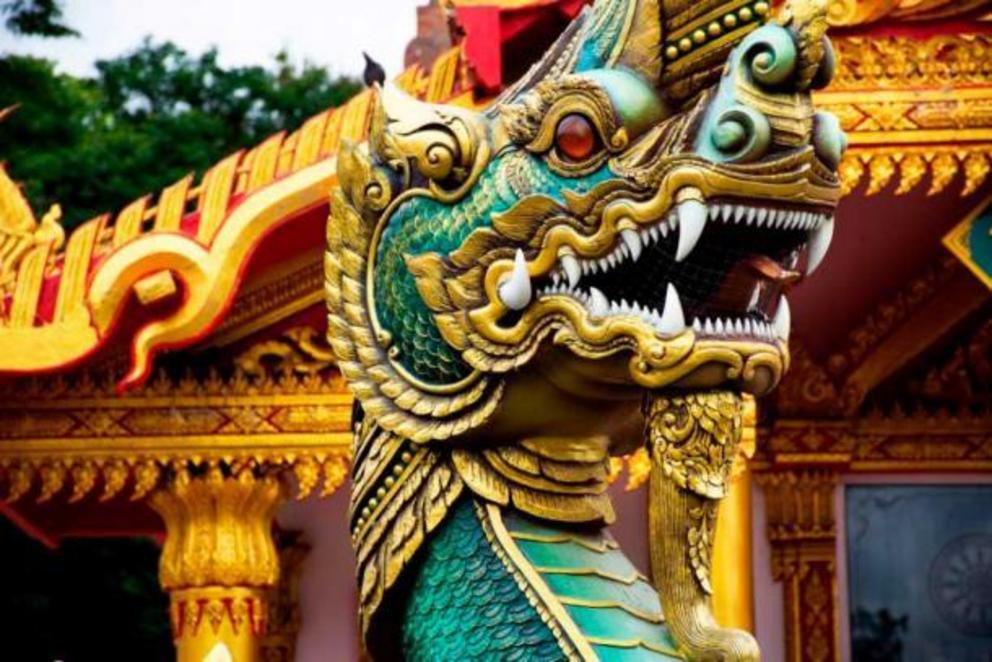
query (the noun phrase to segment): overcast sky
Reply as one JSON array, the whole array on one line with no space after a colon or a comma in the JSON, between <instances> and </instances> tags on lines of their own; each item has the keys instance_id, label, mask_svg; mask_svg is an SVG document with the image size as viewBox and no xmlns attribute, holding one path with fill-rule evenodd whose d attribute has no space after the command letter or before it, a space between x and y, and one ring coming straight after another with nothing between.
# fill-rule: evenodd
<instances>
[{"instance_id":1,"label":"overcast sky","mask_svg":"<svg viewBox=\"0 0 992 662\"><path fill-rule=\"evenodd\" d=\"M416 7L426 0L64 0L65 23L82 34L77 38L49 39L14 37L0 28L0 51L44 56L57 61L63 71L78 75L92 75L94 61L122 54L136 47L147 34L160 41L170 40L195 55L215 45L225 66L251 64L270 64L275 53L285 48L295 63L306 59L337 74L359 75L363 68L361 50L366 50L383 64L390 76L400 73L405 46L416 33Z\"/></svg>"}]
</instances>

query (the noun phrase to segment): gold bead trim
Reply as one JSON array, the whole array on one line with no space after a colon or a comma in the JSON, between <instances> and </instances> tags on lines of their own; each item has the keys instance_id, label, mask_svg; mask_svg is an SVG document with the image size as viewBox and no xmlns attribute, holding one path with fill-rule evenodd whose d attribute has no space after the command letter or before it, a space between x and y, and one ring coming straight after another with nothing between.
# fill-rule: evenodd
<instances>
[{"instance_id":1,"label":"gold bead trim","mask_svg":"<svg viewBox=\"0 0 992 662\"><path fill-rule=\"evenodd\" d=\"M667 42L664 51L666 61L673 62L695 51L702 49L709 43L735 30L763 20L770 13L770 3L764 0L760 0L731 11L704 24L677 39Z\"/></svg>"},{"instance_id":2,"label":"gold bead trim","mask_svg":"<svg viewBox=\"0 0 992 662\"><path fill-rule=\"evenodd\" d=\"M374 490L368 490L372 496L354 510L358 515L353 528L353 536L357 535L373 517L381 505L386 504L388 494L401 478L414 459L413 453L408 450L403 450L397 454L394 462L384 474L381 484Z\"/></svg>"}]
</instances>

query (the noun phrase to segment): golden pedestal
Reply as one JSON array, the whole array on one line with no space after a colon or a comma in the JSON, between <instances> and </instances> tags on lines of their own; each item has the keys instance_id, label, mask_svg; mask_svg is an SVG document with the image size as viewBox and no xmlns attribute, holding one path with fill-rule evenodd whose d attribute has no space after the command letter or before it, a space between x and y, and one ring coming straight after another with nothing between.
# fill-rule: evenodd
<instances>
[{"instance_id":1,"label":"golden pedestal","mask_svg":"<svg viewBox=\"0 0 992 662\"><path fill-rule=\"evenodd\" d=\"M243 468L237 471L215 464L196 475L186 469L180 470L166 486L153 494L149 502L165 521L166 537L160 562L160 582L170 594L170 613L178 662L254 662L260 659L259 647L265 634L270 596L279 579L279 559L272 532L274 514L284 495L283 485L277 476L261 474L257 469Z\"/></svg>"}]
</instances>

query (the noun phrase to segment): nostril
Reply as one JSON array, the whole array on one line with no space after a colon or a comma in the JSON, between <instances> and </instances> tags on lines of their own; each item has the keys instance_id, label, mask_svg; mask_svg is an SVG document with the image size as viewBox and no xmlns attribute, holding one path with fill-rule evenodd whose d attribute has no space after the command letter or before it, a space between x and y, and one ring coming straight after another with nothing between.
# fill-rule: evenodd
<instances>
[{"instance_id":1,"label":"nostril","mask_svg":"<svg viewBox=\"0 0 992 662\"><path fill-rule=\"evenodd\" d=\"M820 160L832 170L836 171L847 147L847 139L836 116L827 112L819 111L814 114L813 133L813 143L815 151Z\"/></svg>"},{"instance_id":2,"label":"nostril","mask_svg":"<svg viewBox=\"0 0 992 662\"><path fill-rule=\"evenodd\" d=\"M811 82L812 89L822 89L827 87L831 82L836 70L836 55L829 37L823 36L823 57L818 68L816 73Z\"/></svg>"}]
</instances>

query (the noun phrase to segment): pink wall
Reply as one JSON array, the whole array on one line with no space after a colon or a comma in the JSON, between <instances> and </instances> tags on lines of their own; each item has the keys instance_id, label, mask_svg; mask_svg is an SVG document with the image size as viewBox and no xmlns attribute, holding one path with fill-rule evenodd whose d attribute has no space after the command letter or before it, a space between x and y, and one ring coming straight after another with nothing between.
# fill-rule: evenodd
<instances>
[{"instance_id":1,"label":"pink wall","mask_svg":"<svg viewBox=\"0 0 992 662\"><path fill-rule=\"evenodd\" d=\"M303 567L300 587L301 595L302 623L298 641L297 662L349 662L358 660L358 644L355 602L354 558L352 553L346 521L347 489L342 487L329 499L310 498L300 502L292 502L283 507L278 516L279 523L284 529L304 531L306 541L313 547Z\"/></svg>"},{"instance_id":2,"label":"pink wall","mask_svg":"<svg viewBox=\"0 0 992 662\"><path fill-rule=\"evenodd\" d=\"M754 594L755 635L759 643L764 660L785 660L784 623L784 597L781 583L773 580L771 572L771 546L766 535L766 508L763 490L756 486L752 486L752 571Z\"/></svg>"}]
</instances>

